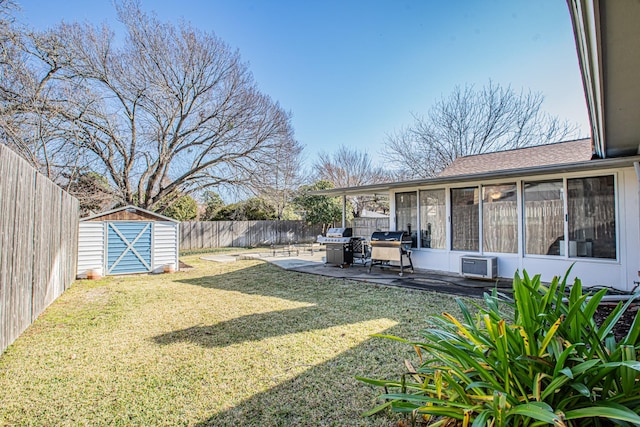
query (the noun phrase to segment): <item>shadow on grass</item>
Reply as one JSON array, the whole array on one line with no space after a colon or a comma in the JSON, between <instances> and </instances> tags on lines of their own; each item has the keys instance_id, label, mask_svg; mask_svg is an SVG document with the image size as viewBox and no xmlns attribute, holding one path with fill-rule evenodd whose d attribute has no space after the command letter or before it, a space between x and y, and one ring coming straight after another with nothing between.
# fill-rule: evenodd
<instances>
[{"instance_id":1,"label":"shadow on grass","mask_svg":"<svg viewBox=\"0 0 640 427\"><path fill-rule=\"evenodd\" d=\"M206 348L223 347L275 337L351 325L370 328L365 333L387 333L410 337L426 326L425 320L428 315L441 311L451 297L428 292L403 290L287 271L265 263L218 275L183 280L184 284L238 293L238 299L251 295L278 298L308 305L303 307L247 315L212 325L199 325L157 336L153 339L159 346L179 342L191 342ZM384 378L397 378L403 371L403 359L414 358L411 346L376 338L355 339L342 343L334 357L316 364L296 361L277 378L261 379L274 385L266 391L259 391L231 408L213 414L195 425L200 426L242 426L344 425L380 426L389 424L391 420L387 417L360 418L361 413L376 405L376 397L383 391L354 380L356 375ZM341 340L341 335L331 330L326 338ZM371 330L373 324L396 325ZM298 345L323 345L302 343ZM250 372L259 376L261 372Z\"/></svg>"},{"instance_id":2,"label":"shadow on grass","mask_svg":"<svg viewBox=\"0 0 640 427\"><path fill-rule=\"evenodd\" d=\"M356 302L362 292L355 288L342 285L343 280L331 279L307 275L302 273L288 272L267 264L263 264L216 276L206 276L180 281L186 284L250 295L256 295L279 298L298 303L312 304L305 307L246 315L212 325L199 325L153 337L154 342L160 345L166 345L179 342L190 342L206 347L221 347L274 337L356 323L381 318L376 306L372 306L370 311L363 307L363 301ZM356 284L364 287L368 285Z\"/></svg>"},{"instance_id":3,"label":"shadow on grass","mask_svg":"<svg viewBox=\"0 0 640 427\"><path fill-rule=\"evenodd\" d=\"M331 321L336 319L328 319L324 316L328 314L321 308L312 306L293 309L248 315L212 325L204 326L195 326L181 330L171 332L154 337L156 344L165 345L180 342L189 342L206 347L221 347L253 341L258 341L268 338L286 334L293 334L318 329L322 329L347 323L355 319L343 319L339 321Z\"/></svg>"},{"instance_id":4,"label":"shadow on grass","mask_svg":"<svg viewBox=\"0 0 640 427\"><path fill-rule=\"evenodd\" d=\"M388 341L380 339L368 339L356 347L352 348L325 362L314 366L283 382L273 379L273 386L266 391L257 393L228 409L215 413L194 425L198 427L241 426L250 427L273 426L366 426L368 427L396 425L394 421L400 419L400 415L387 412L363 419L361 414L382 402L376 397L384 392L382 388L374 388L355 379L356 375L377 377L398 378L403 371L403 360L412 356L408 352L405 357L387 358L380 357L381 347L390 345ZM398 328L391 328L387 333L392 333Z\"/></svg>"}]
</instances>

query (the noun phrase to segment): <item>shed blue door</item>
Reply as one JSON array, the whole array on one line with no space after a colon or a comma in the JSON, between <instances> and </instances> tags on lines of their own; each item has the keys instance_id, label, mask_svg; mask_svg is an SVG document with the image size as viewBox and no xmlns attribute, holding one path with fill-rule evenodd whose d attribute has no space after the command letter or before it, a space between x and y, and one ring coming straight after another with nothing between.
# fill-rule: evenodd
<instances>
[{"instance_id":1,"label":"shed blue door","mask_svg":"<svg viewBox=\"0 0 640 427\"><path fill-rule=\"evenodd\" d=\"M107 274L118 274L148 272L151 271L151 247L152 241L151 236L152 222L134 221L136 222L107 222Z\"/></svg>"}]
</instances>

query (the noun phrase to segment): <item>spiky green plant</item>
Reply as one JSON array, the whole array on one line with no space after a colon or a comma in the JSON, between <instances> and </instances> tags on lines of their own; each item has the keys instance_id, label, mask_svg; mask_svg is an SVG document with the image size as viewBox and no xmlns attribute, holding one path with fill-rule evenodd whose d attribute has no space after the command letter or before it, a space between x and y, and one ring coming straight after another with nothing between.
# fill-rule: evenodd
<instances>
[{"instance_id":1,"label":"spiky green plant","mask_svg":"<svg viewBox=\"0 0 640 427\"><path fill-rule=\"evenodd\" d=\"M548 425L565 426L640 425L640 370L639 353L640 315L636 317L626 336L618 342L612 333L613 327L632 302L619 303L601 325L597 325L593 316L607 291L603 289L592 295L583 291L580 280L576 279L570 289L567 285L568 271L561 282L557 276L548 286L542 285L539 275L531 277L525 271L521 277L517 272L513 282L513 297L502 295L495 290L484 297L485 308L477 304L473 311L461 300L457 300L463 317L458 319L447 313L432 318L433 327L424 331L424 341L412 342L396 336L376 335L410 344L415 348L421 365L415 370L408 361L408 372L398 380L380 380L358 377L361 381L386 388L381 397L386 402L364 414L371 415L390 407L395 411L410 413L413 420L421 416L431 420L433 426L453 425L472 426L533 426Z\"/></svg>"}]
</instances>

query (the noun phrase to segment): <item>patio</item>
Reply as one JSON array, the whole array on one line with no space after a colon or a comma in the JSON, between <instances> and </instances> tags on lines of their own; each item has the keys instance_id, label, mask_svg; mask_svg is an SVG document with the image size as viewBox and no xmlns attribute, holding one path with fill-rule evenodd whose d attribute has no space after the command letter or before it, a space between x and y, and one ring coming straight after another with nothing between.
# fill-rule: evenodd
<instances>
[{"instance_id":1,"label":"patio","mask_svg":"<svg viewBox=\"0 0 640 427\"><path fill-rule=\"evenodd\" d=\"M399 268L374 266L368 273L368 265L359 262L343 267L324 263L325 255L324 248L312 250L305 250L275 253L271 251L217 255L205 255L200 259L217 262L233 262L237 260L252 259L259 259L287 270L339 279L359 281L397 287L437 292L460 296L479 298L486 292L490 292L496 284L503 291L511 291L511 280L502 278L495 280L480 280L467 278L457 275L427 270L416 269L414 273L406 271L402 277L399 276Z\"/></svg>"}]
</instances>

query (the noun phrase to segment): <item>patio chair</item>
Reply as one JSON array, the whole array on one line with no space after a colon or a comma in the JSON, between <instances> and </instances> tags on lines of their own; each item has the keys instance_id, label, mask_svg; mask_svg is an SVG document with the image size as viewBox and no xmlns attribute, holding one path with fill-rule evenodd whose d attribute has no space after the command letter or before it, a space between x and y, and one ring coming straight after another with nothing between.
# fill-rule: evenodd
<instances>
[{"instance_id":1,"label":"patio chair","mask_svg":"<svg viewBox=\"0 0 640 427\"><path fill-rule=\"evenodd\" d=\"M353 261L354 263L358 262L363 265L366 265L371 259L371 246L368 240L362 238L353 238L352 241Z\"/></svg>"}]
</instances>

